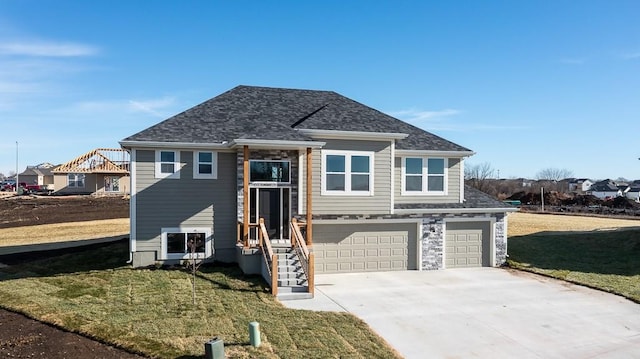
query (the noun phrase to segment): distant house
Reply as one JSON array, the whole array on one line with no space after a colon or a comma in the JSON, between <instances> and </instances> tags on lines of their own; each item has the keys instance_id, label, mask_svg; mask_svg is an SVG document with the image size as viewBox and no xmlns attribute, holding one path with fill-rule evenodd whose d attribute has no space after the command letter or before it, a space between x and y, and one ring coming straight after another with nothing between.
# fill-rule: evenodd
<instances>
[{"instance_id":1,"label":"distant house","mask_svg":"<svg viewBox=\"0 0 640 359\"><path fill-rule=\"evenodd\" d=\"M130 193L129 178L129 154L126 150L120 149L95 149L73 160L59 166L53 169L54 179L55 194L83 194L106 195L121 195Z\"/></svg>"},{"instance_id":2,"label":"distant house","mask_svg":"<svg viewBox=\"0 0 640 359\"><path fill-rule=\"evenodd\" d=\"M568 183L569 191L570 192L585 193L590 190L590 189L593 184L593 183L590 179L584 178L577 178L573 179L570 179Z\"/></svg>"},{"instance_id":3,"label":"distant house","mask_svg":"<svg viewBox=\"0 0 640 359\"><path fill-rule=\"evenodd\" d=\"M601 199L612 198L623 196L623 191L612 181L607 179L599 182L594 183L586 193L597 197Z\"/></svg>"},{"instance_id":4,"label":"distant house","mask_svg":"<svg viewBox=\"0 0 640 359\"><path fill-rule=\"evenodd\" d=\"M637 202L640 202L640 183L636 184L632 184L627 187L624 192L624 196Z\"/></svg>"},{"instance_id":5,"label":"distant house","mask_svg":"<svg viewBox=\"0 0 640 359\"><path fill-rule=\"evenodd\" d=\"M20 181L28 184L32 184L41 186L54 191L54 175L52 172L54 165L50 163L42 163L34 166L28 166L23 172L18 175Z\"/></svg>"},{"instance_id":6,"label":"distant house","mask_svg":"<svg viewBox=\"0 0 640 359\"><path fill-rule=\"evenodd\" d=\"M533 181L529 179L523 178L519 178L515 181L517 181L520 183L521 187L528 188L532 187Z\"/></svg>"}]
</instances>

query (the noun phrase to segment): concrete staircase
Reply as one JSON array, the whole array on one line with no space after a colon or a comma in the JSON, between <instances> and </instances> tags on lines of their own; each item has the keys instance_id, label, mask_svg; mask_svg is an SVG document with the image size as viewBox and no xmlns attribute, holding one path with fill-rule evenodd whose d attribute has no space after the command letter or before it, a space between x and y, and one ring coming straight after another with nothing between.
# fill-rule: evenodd
<instances>
[{"instance_id":1,"label":"concrete staircase","mask_svg":"<svg viewBox=\"0 0 640 359\"><path fill-rule=\"evenodd\" d=\"M289 246L279 246L275 245L273 249L278 262L278 290L277 299L283 300L309 299L313 297L308 291L308 285L307 278L302 267L299 259L295 251Z\"/></svg>"}]
</instances>

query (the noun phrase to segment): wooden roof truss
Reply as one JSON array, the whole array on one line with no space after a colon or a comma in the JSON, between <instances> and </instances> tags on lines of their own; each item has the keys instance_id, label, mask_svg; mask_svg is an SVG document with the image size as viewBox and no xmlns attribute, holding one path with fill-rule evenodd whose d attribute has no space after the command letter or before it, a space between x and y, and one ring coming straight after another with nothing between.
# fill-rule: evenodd
<instances>
[{"instance_id":1,"label":"wooden roof truss","mask_svg":"<svg viewBox=\"0 0 640 359\"><path fill-rule=\"evenodd\" d=\"M52 172L55 173L102 173L125 174L129 174L129 164L130 160L129 153L123 149L111 149L99 148L89 152L55 168Z\"/></svg>"}]
</instances>

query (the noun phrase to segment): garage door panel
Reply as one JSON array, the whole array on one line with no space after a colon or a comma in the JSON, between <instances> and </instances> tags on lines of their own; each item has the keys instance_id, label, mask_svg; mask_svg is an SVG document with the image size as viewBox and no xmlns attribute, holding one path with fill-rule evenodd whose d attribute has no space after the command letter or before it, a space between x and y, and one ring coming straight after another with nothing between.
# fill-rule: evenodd
<instances>
[{"instance_id":1,"label":"garage door panel","mask_svg":"<svg viewBox=\"0 0 640 359\"><path fill-rule=\"evenodd\" d=\"M379 271L416 269L417 259L410 256L417 257L416 223L397 223L383 224L358 225L344 224L330 225L315 225L314 230L314 243L313 247L316 263L316 269L317 273ZM333 255L337 250L340 256ZM397 229L390 232L390 228Z\"/></svg>"},{"instance_id":2,"label":"garage door panel","mask_svg":"<svg viewBox=\"0 0 640 359\"><path fill-rule=\"evenodd\" d=\"M338 258L338 251L334 250L328 250L324 252L324 257L329 258Z\"/></svg>"},{"instance_id":3,"label":"garage door panel","mask_svg":"<svg viewBox=\"0 0 640 359\"><path fill-rule=\"evenodd\" d=\"M453 222L447 224L445 240L445 264L447 268L462 267L472 267L489 266L490 242L490 222Z\"/></svg>"}]
</instances>

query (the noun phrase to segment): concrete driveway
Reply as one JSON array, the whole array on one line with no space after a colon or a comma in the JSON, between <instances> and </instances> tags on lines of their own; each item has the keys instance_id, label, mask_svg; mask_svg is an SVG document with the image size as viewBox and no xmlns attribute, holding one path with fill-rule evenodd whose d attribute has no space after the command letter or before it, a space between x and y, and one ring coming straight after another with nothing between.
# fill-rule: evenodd
<instances>
[{"instance_id":1,"label":"concrete driveway","mask_svg":"<svg viewBox=\"0 0 640 359\"><path fill-rule=\"evenodd\" d=\"M363 319L406 358L635 358L640 357L640 305L614 295L527 273L491 268L479 268L420 272L416 271L317 275L315 299L282 302L288 307L302 309L340 311L347 311Z\"/></svg>"}]
</instances>

